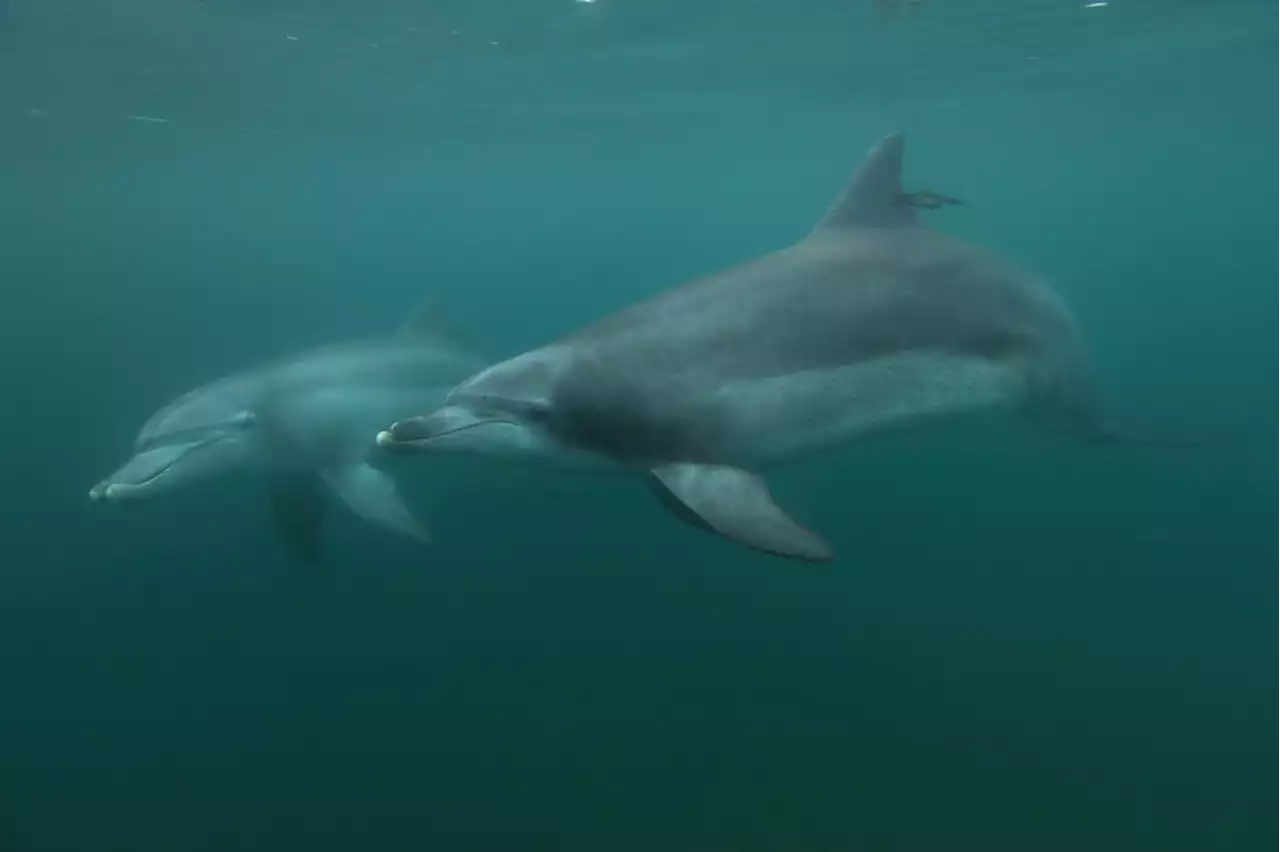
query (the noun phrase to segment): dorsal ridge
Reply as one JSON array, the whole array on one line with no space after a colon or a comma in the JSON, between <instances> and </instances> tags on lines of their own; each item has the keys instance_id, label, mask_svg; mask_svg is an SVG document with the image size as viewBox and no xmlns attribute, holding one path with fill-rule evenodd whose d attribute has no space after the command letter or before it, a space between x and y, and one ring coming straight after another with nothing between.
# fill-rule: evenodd
<instances>
[{"instance_id":1,"label":"dorsal ridge","mask_svg":"<svg viewBox=\"0 0 1280 852\"><path fill-rule=\"evenodd\" d=\"M432 338L450 336L446 323L435 299L429 297L421 300L397 330L398 335L409 338L418 337Z\"/></svg>"},{"instance_id":2,"label":"dorsal ridge","mask_svg":"<svg viewBox=\"0 0 1280 852\"><path fill-rule=\"evenodd\" d=\"M915 212L902 193L901 174L905 141L904 135L899 132L886 136L873 146L858 165L849 181L823 217L813 229L813 233L862 228L906 228L918 225Z\"/></svg>"},{"instance_id":3,"label":"dorsal ridge","mask_svg":"<svg viewBox=\"0 0 1280 852\"><path fill-rule=\"evenodd\" d=\"M403 340L430 343L437 346L446 346L460 352L470 352L470 345L466 338L457 332L435 298L428 297L421 300L412 312L396 331L396 335Z\"/></svg>"}]
</instances>

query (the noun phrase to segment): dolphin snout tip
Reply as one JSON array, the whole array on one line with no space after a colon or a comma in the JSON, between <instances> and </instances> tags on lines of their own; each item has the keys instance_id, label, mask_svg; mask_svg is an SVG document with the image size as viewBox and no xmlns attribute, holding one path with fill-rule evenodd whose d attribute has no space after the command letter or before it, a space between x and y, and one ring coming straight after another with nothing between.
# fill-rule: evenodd
<instances>
[{"instance_id":1,"label":"dolphin snout tip","mask_svg":"<svg viewBox=\"0 0 1280 852\"><path fill-rule=\"evenodd\" d=\"M421 433L420 420L416 418L398 421L385 430L379 432L375 441L379 447L394 451L411 452L415 451L414 443L423 437Z\"/></svg>"},{"instance_id":2,"label":"dolphin snout tip","mask_svg":"<svg viewBox=\"0 0 1280 852\"><path fill-rule=\"evenodd\" d=\"M412 448L405 442L398 439L395 433L399 424L397 423L388 429L380 431L377 435L376 440L377 447L393 452L404 453L412 452Z\"/></svg>"},{"instance_id":3,"label":"dolphin snout tip","mask_svg":"<svg viewBox=\"0 0 1280 852\"><path fill-rule=\"evenodd\" d=\"M129 487L107 481L103 481L92 487L88 493L90 500L99 503L115 503L120 502L128 495Z\"/></svg>"}]
</instances>

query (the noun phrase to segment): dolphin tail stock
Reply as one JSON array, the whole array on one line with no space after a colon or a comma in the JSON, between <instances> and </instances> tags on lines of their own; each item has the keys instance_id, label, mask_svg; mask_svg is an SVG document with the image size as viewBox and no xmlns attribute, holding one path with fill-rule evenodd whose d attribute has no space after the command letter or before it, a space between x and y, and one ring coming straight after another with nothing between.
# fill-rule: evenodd
<instances>
[{"instance_id":1,"label":"dolphin tail stock","mask_svg":"<svg viewBox=\"0 0 1280 852\"><path fill-rule=\"evenodd\" d=\"M1138 429L1128 424L1121 424L1109 418L1094 416L1090 416L1074 424L1073 430L1078 436L1095 443L1123 446L1141 446L1172 449L1190 449L1210 447L1219 442L1203 437L1164 435L1156 434L1144 429Z\"/></svg>"},{"instance_id":2,"label":"dolphin tail stock","mask_svg":"<svg viewBox=\"0 0 1280 852\"><path fill-rule=\"evenodd\" d=\"M1064 399L1060 396L1040 399L1030 410L1034 420L1049 429L1067 434L1074 438L1101 445L1128 446L1143 446L1155 448L1197 448L1210 446L1218 442L1209 439L1187 436L1163 435L1122 422L1099 412L1102 406L1091 397L1087 400L1071 398Z\"/></svg>"},{"instance_id":3,"label":"dolphin tail stock","mask_svg":"<svg viewBox=\"0 0 1280 852\"><path fill-rule=\"evenodd\" d=\"M685 463L674 463L653 468L650 472L650 481L664 506L678 518L694 526L726 537L758 551L808 562L828 562L835 556L830 547L821 537L792 520L774 502L764 482L758 477L744 470L725 466Z\"/></svg>"},{"instance_id":4,"label":"dolphin tail stock","mask_svg":"<svg viewBox=\"0 0 1280 852\"><path fill-rule=\"evenodd\" d=\"M1109 414L1110 407L1090 372L1083 373L1077 370L1055 377L1042 377L1024 410L1032 420L1043 428L1098 445L1183 449L1208 447L1221 442L1203 437L1162 433L1134 425Z\"/></svg>"}]
</instances>

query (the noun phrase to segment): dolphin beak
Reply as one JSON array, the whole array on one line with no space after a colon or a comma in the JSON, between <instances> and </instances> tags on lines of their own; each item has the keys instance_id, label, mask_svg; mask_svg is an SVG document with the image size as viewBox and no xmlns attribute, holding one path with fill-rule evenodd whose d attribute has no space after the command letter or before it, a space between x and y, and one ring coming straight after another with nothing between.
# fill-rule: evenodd
<instances>
[{"instance_id":1,"label":"dolphin beak","mask_svg":"<svg viewBox=\"0 0 1280 852\"><path fill-rule=\"evenodd\" d=\"M499 421L492 419L480 418L460 407L448 407L424 416L410 418L396 422L390 428L379 433L377 437L377 446L394 452L411 453L432 452L435 448L434 444L439 440L476 427L488 425Z\"/></svg>"},{"instance_id":2,"label":"dolphin beak","mask_svg":"<svg viewBox=\"0 0 1280 852\"><path fill-rule=\"evenodd\" d=\"M377 436L377 443L379 447L397 452L421 452L419 445L442 433L438 428L433 428L431 423L432 417L423 417L411 418L394 423L389 429L379 432Z\"/></svg>"},{"instance_id":3,"label":"dolphin beak","mask_svg":"<svg viewBox=\"0 0 1280 852\"><path fill-rule=\"evenodd\" d=\"M102 503L119 503L139 489L126 483L114 483L109 480L103 480L91 488L88 494L91 501Z\"/></svg>"},{"instance_id":4,"label":"dolphin beak","mask_svg":"<svg viewBox=\"0 0 1280 852\"><path fill-rule=\"evenodd\" d=\"M376 443L378 447L391 450L399 449L393 434L391 430L383 430L378 433L376 437Z\"/></svg>"},{"instance_id":5,"label":"dolphin beak","mask_svg":"<svg viewBox=\"0 0 1280 852\"><path fill-rule=\"evenodd\" d=\"M126 497L131 496L132 492L140 490L128 484L114 483L108 480L104 480L91 488L89 492L89 497L93 502L116 503L120 502Z\"/></svg>"},{"instance_id":6,"label":"dolphin beak","mask_svg":"<svg viewBox=\"0 0 1280 852\"><path fill-rule=\"evenodd\" d=\"M128 460L116 471L93 486L89 492L90 499L96 502L124 502L153 494L155 484L167 476L171 470L193 452L206 444L193 443L180 445L166 446L143 451Z\"/></svg>"}]
</instances>

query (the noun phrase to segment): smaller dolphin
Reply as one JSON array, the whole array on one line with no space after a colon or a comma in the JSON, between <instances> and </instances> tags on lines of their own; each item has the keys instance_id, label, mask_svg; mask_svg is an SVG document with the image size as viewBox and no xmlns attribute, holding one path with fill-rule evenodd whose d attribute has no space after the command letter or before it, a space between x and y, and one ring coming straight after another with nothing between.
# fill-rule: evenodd
<instances>
[{"instance_id":1,"label":"smaller dolphin","mask_svg":"<svg viewBox=\"0 0 1280 852\"><path fill-rule=\"evenodd\" d=\"M1069 307L1045 282L989 252L920 225L915 208L929 199L901 191L903 136L894 133L872 147L837 200L807 236L791 246L696 280L615 313L548 345L489 367L455 388L439 411L397 422L377 437L380 445L405 452L472 452L598 463L645 473L665 505L682 519L766 553L820 562L833 556L827 541L783 513L756 472L764 465L815 454L874 434L986 409L1016 408L1091 439L1123 439L1099 414L1089 354Z\"/></svg>"},{"instance_id":2,"label":"smaller dolphin","mask_svg":"<svg viewBox=\"0 0 1280 852\"><path fill-rule=\"evenodd\" d=\"M428 532L404 504L393 479L369 463L373 431L390 420L439 405L449 388L484 365L436 329L428 313L421 311L396 334L385 339L340 344L309 351L207 384L183 395L152 415L136 438L133 457L88 492L94 501L124 503L155 497L233 474L257 474L268 482L274 531L293 556L314 562L320 555L320 531L326 511L326 493L334 494L358 516L399 533L425 541Z\"/></svg>"}]
</instances>

